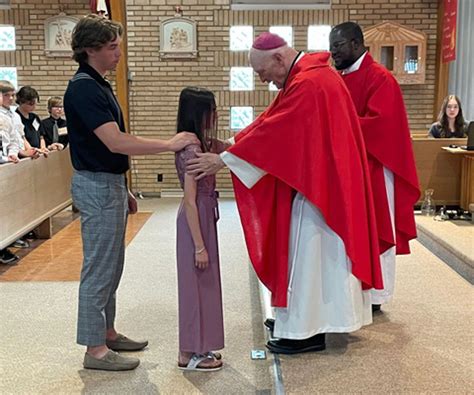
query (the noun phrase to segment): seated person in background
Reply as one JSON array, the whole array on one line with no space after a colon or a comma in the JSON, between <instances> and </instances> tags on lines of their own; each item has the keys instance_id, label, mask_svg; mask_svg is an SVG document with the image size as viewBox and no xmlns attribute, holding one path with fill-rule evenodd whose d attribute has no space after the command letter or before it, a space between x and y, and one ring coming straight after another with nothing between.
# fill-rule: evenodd
<instances>
[{"instance_id":1,"label":"seated person in background","mask_svg":"<svg viewBox=\"0 0 474 395\"><path fill-rule=\"evenodd\" d=\"M11 122L2 114L0 114L0 164L9 162L18 163L19 161L19 153L20 149L15 137L14 131Z\"/></svg>"},{"instance_id":2,"label":"seated person in background","mask_svg":"<svg viewBox=\"0 0 474 395\"><path fill-rule=\"evenodd\" d=\"M464 120L462 110L461 103L458 97L454 95L448 95L444 100L439 114L437 122L433 123L429 131L428 137L435 138L462 138L466 136L467 125Z\"/></svg>"},{"instance_id":3,"label":"seated person in background","mask_svg":"<svg viewBox=\"0 0 474 395\"><path fill-rule=\"evenodd\" d=\"M42 152L47 152L46 145L43 138L40 133L40 125L41 121L38 115L33 112L39 99L39 95L37 91L30 86L23 86L17 93L16 103L19 105L15 112L19 115L24 128L24 134L27 141L31 146L38 149Z\"/></svg>"},{"instance_id":4,"label":"seated person in background","mask_svg":"<svg viewBox=\"0 0 474 395\"><path fill-rule=\"evenodd\" d=\"M18 114L10 109L14 101L15 95L15 88L8 80L0 80L0 92L2 95L2 104L0 106L0 114L6 117L11 123L13 129L12 138L17 144L19 147L18 157L21 158L30 157L34 159L39 157L40 153L38 149L32 147L24 137L24 127Z\"/></svg>"},{"instance_id":5,"label":"seated person in background","mask_svg":"<svg viewBox=\"0 0 474 395\"><path fill-rule=\"evenodd\" d=\"M0 112L0 164L9 162L18 163L19 161L18 154L20 150L14 130L12 120L2 112ZM0 250L0 264L9 264L14 262L20 258L6 248ZM3 108L3 94L0 92L0 108ZM2 81L0 81L0 91L2 87Z\"/></svg>"},{"instance_id":6,"label":"seated person in background","mask_svg":"<svg viewBox=\"0 0 474 395\"><path fill-rule=\"evenodd\" d=\"M18 163L19 161L18 155L19 151L19 146L16 140L12 122L9 117L2 113L0 113L0 164L9 162ZM0 107L3 102L3 96L4 95L0 94Z\"/></svg>"},{"instance_id":7,"label":"seated person in background","mask_svg":"<svg viewBox=\"0 0 474 395\"><path fill-rule=\"evenodd\" d=\"M63 99L58 96L53 96L48 99L48 112L50 113L50 117L46 118L41 121L40 132L44 140L48 150L62 150L68 145L68 138L66 128L66 120L62 116L64 115L63 106Z\"/></svg>"}]
</instances>

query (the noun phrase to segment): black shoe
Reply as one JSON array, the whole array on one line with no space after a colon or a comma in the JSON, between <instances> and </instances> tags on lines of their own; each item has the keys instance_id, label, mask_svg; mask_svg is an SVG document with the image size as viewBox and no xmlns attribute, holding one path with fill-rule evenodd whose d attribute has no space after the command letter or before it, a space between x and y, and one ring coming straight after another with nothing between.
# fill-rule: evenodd
<instances>
[{"instance_id":1,"label":"black shoe","mask_svg":"<svg viewBox=\"0 0 474 395\"><path fill-rule=\"evenodd\" d=\"M36 235L34 231L32 231L28 233L24 238L27 240L35 240L37 239Z\"/></svg>"},{"instance_id":2,"label":"black shoe","mask_svg":"<svg viewBox=\"0 0 474 395\"><path fill-rule=\"evenodd\" d=\"M12 253L7 249L4 249L0 251L0 263L7 264L13 263L14 262L19 259L19 257Z\"/></svg>"},{"instance_id":3,"label":"black shoe","mask_svg":"<svg viewBox=\"0 0 474 395\"><path fill-rule=\"evenodd\" d=\"M273 332L275 323L275 319L269 318L264 321L264 326L269 330Z\"/></svg>"},{"instance_id":4,"label":"black shoe","mask_svg":"<svg viewBox=\"0 0 474 395\"><path fill-rule=\"evenodd\" d=\"M325 335L324 333L322 334L318 334L307 339L300 340L284 339L279 339L271 340L267 342L266 347L273 353L290 354L294 354L308 352L316 352L326 350Z\"/></svg>"},{"instance_id":5,"label":"black shoe","mask_svg":"<svg viewBox=\"0 0 474 395\"><path fill-rule=\"evenodd\" d=\"M373 313L378 312L382 311L381 310L381 305L379 304L372 304L372 311Z\"/></svg>"},{"instance_id":6,"label":"black shoe","mask_svg":"<svg viewBox=\"0 0 474 395\"><path fill-rule=\"evenodd\" d=\"M19 248L29 248L30 246L28 242L21 239L17 239L12 245L12 247Z\"/></svg>"}]
</instances>

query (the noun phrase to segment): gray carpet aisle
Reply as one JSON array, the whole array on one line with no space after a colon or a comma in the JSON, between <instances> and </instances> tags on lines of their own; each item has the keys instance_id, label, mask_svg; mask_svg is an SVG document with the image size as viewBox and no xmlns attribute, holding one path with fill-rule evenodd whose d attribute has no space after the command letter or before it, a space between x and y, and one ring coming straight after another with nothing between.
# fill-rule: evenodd
<instances>
[{"instance_id":1,"label":"gray carpet aisle","mask_svg":"<svg viewBox=\"0 0 474 395\"><path fill-rule=\"evenodd\" d=\"M412 242L412 255L398 258L395 298L391 303L383 307L383 313L374 315L374 323L349 335L328 334L328 349L322 353L301 355L293 357L283 356L281 362L285 387L288 394L328 393L401 394L471 394L474 387L474 349L473 345L474 311L474 293L471 285L417 242Z\"/></svg>"},{"instance_id":2,"label":"gray carpet aisle","mask_svg":"<svg viewBox=\"0 0 474 395\"><path fill-rule=\"evenodd\" d=\"M263 348L265 341L257 282L249 265L235 204L232 200L220 199L221 217L219 225L225 316L226 346L223 352L226 367L218 373L183 373L176 369L177 347L177 314L175 252L175 218L179 198L140 200L140 210L155 212L127 249L127 265L119 292L118 329L129 336L149 339L151 345L138 355L142 361L141 366L133 372L112 373L83 370L81 364L84 350L75 344L77 282L63 283L0 283L2 306L0 310L0 394L274 394L272 358L262 361L251 361L249 355L251 348ZM340 393L431 393L462 394L472 393L474 372L473 328L474 296L471 285L420 244L413 242L413 255L400 258L395 300L384 308L384 313L374 316L374 324L350 335L328 335L328 350L322 353L280 357L285 389L287 394ZM473 228L466 228L468 237Z\"/></svg>"},{"instance_id":3,"label":"gray carpet aisle","mask_svg":"<svg viewBox=\"0 0 474 395\"><path fill-rule=\"evenodd\" d=\"M143 362L136 371L115 373L82 370L83 349L75 344L76 303L78 283L0 283L2 306L0 313L0 394L96 393L100 394L257 393L270 393L272 386L270 361L250 361L250 349L264 345L264 337L257 284L249 266L235 204L230 200L221 200L221 218L219 225L225 312L226 348L222 351L226 368L216 373L183 373L176 368L177 354L177 315L175 249L175 221L178 199L141 200L140 211L156 211L127 249L126 266L118 296L118 310L117 329L132 337L149 339L150 345L144 352L135 353Z\"/></svg>"}]
</instances>

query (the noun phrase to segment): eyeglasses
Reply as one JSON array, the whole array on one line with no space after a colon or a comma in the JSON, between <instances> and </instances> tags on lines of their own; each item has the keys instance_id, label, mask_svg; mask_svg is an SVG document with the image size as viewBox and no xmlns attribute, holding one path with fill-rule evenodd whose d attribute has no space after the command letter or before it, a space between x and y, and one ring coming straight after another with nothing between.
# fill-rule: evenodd
<instances>
[{"instance_id":1,"label":"eyeglasses","mask_svg":"<svg viewBox=\"0 0 474 395\"><path fill-rule=\"evenodd\" d=\"M330 46L330 50L337 50L344 46L346 44L352 41L353 40L342 40L344 41L339 41L331 44Z\"/></svg>"},{"instance_id":2,"label":"eyeglasses","mask_svg":"<svg viewBox=\"0 0 474 395\"><path fill-rule=\"evenodd\" d=\"M447 109L459 109L459 106L457 105L447 105Z\"/></svg>"}]
</instances>

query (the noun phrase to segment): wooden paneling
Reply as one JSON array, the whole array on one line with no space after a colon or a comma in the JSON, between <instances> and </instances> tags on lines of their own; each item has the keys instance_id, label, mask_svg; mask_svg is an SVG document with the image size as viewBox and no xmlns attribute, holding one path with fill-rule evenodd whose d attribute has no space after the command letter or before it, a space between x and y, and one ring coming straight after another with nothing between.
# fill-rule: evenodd
<instances>
[{"instance_id":1,"label":"wooden paneling","mask_svg":"<svg viewBox=\"0 0 474 395\"><path fill-rule=\"evenodd\" d=\"M424 191L429 188L434 189L433 198L436 204L459 205L460 201L462 160L461 156L452 154L440 148L451 144L462 145L466 145L466 139L439 139L417 138L412 140L417 172L419 180L421 192L421 202L424 197Z\"/></svg>"},{"instance_id":2,"label":"wooden paneling","mask_svg":"<svg viewBox=\"0 0 474 395\"><path fill-rule=\"evenodd\" d=\"M1 164L0 179L0 219L0 249L7 246L20 237L32 230L44 221L64 208L71 204L70 185L72 174L72 167L70 159L69 149L58 152L51 152L48 158L42 157L36 160L24 159L16 164Z\"/></svg>"},{"instance_id":3,"label":"wooden paneling","mask_svg":"<svg viewBox=\"0 0 474 395\"><path fill-rule=\"evenodd\" d=\"M474 155L468 156L463 156L462 167L461 192L461 202L460 204L463 209L469 210L470 204L474 204Z\"/></svg>"},{"instance_id":4,"label":"wooden paneling","mask_svg":"<svg viewBox=\"0 0 474 395\"><path fill-rule=\"evenodd\" d=\"M121 48L122 50L122 55L116 70L116 85L117 97L123 113L126 127L128 132L130 131L129 124L129 99L128 76L128 71L127 32L127 28L126 7L125 0L119 0L115 1L111 1L111 12L113 20L121 23L124 29Z\"/></svg>"}]
</instances>

